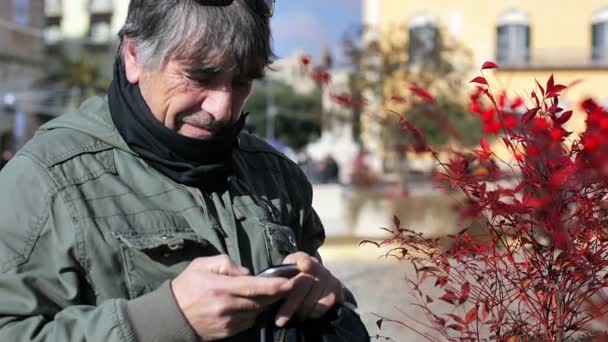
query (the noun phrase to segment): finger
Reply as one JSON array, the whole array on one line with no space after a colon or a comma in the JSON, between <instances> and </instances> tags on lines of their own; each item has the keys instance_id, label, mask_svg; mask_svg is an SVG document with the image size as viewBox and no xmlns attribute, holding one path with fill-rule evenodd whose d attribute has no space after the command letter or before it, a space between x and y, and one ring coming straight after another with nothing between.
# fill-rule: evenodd
<instances>
[{"instance_id":1,"label":"finger","mask_svg":"<svg viewBox=\"0 0 608 342\"><path fill-rule=\"evenodd\" d=\"M296 315L299 319L305 319L309 317L311 313L315 310L318 301L319 301L326 295L328 290L327 281L323 281L315 278L311 289L306 296L297 310Z\"/></svg>"},{"instance_id":2,"label":"finger","mask_svg":"<svg viewBox=\"0 0 608 342\"><path fill-rule=\"evenodd\" d=\"M330 282L330 286L326 287L325 291L321 298L316 302L316 304L310 312L308 318L316 319L321 317L327 313L331 308L338 303L343 303L344 294L342 285L340 281L335 278Z\"/></svg>"},{"instance_id":3,"label":"finger","mask_svg":"<svg viewBox=\"0 0 608 342\"><path fill-rule=\"evenodd\" d=\"M233 277L226 282L225 290L232 295L249 298L262 296L282 298L293 289L293 283L287 279L279 277L270 277L240 276L238 277Z\"/></svg>"},{"instance_id":4,"label":"finger","mask_svg":"<svg viewBox=\"0 0 608 342\"><path fill-rule=\"evenodd\" d=\"M311 258L311 256L304 252L299 251L294 253L290 254L284 258L283 263L284 264L296 264L299 259L306 259Z\"/></svg>"},{"instance_id":5,"label":"finger","mask_svg":"<svg viewBox=\"0 0 608 342\"><path fill-rule=\"evenodd\" d=\"M224 310L220 314L248 313L257 313L263 311L267 305L262 301L249 298L239 297L232 297L227 305Z\"/></svg>"},{"instance_id":6,"label":"finger","mask_svg":"<svg viewBox=\"0 0 608 342\"><path fill-rule=\"evenodd\" d=\"M336 303L335 296L331 291L325 293L321 299L317 301L312 309L305 318L316 319L320 318L326 314Z\"/></svg>"},{"instance_id":7,"label":"finger","mask_svg":"<svg viewBox=\"0 0 608 342\"><path fill-rule=\"evenodd\" d=\"M284 326L289 321L296 311L299 308L311 289L313 284L314 278L309 275L299 275L294 281L296 285L295 286L279 309L275 318L275 324L280 327Z\"/></svg>"}]
</instances>

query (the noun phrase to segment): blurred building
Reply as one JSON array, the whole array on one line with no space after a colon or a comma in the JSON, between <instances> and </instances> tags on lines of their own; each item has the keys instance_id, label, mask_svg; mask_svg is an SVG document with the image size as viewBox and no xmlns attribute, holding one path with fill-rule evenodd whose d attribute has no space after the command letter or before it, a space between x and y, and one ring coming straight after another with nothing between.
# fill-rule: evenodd
<instances>
[{"instance_id":1,"label":"blurred building","mask_svg":"<svg viewBox=\"0 0 608 342\"><path fill-rule=\"evenodd\" d=\"M45 52L43 34L44 21L43 0L1 0L0 6L0 150L19 148L28 138L37 127L37 119L35 114L38 108L23 100L44 74Z\"/></svg>"},{"instance_id":2,"label":"blurred building","mask_svg":"<svg viewBox=\"0 0 608 342\"><path fill-rule=\"evenodd\" d=\"M479 67L486 61L496 61L501 69L485 74L494 89L506 89L511 93L527 98L535 87L535 79L544 84L551 74L555 75L556 83L567 85L579 79L583 81L562 95L562 107L577 110L579 101L591 97L608 105L608 0L551 1L547 0L488 0L484 1L472 0L447 1L442 0L363 0L363 22L375 28L374 33L380 37L392 27L400 27L406 39L412 44L417 43L415 50L410 47L409 56L411 62L424 57L426 51L430 51L438 42L440 32L459 42L471 51L474 66ZM584 127L584 116L579 111L569 127L577 131ZM378 139L373 123L367 123L365 130L367 139ZM471 71L471 77L479 75L479 68Z\"/></svg>"},{"instance_id":3,"label":"blurred building","mask_svg":"<svg viewBox=\"0 0 608 342\"><path fill-rule=\"evenodd\" d=\"M111 75L113 57L117 42L116 35L124 23L127 13L129 1L123 0L45 0L44 10L46 21L44 36L49 57L61 56L93 58L105 75Z\"/></svg>"},{"instance_id":4,"label":"blurred building","mask_svg":"<svg viewBox=\"0 0 608 342\"><path fill-rule=\"evenodd\" d=\"M70 109L77 107L88 97L105 92L111 80L114 56L118 42L117 33L124 23L128 8L129 1L125 0L45 0L45 10L46 24L44 34L48 59L47 68L47 76L44 88L47 95L45 102L46 112L51 116L59 115Z\"/></svg>"}]
</instances>

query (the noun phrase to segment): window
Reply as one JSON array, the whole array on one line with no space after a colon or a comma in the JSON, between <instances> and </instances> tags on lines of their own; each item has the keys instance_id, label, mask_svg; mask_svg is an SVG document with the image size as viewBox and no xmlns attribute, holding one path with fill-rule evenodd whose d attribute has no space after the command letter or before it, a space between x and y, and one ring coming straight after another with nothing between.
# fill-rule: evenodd
<instances>
[{"instance_id":1,"label":"window","mask_svg":"<svg viewBox=\"0 0 608 342\"><path fill-rule=\"evenodd\" d=\"M497 28L497 54L496 59L499 64L509 66L527 64L530 62L530 28L528 18L526 14L518 11L509 11L502 15L499 20L499 24Z\"/></svg>"},{"instance_id":2,"label":"window","mask_svg":"<svg viewBox=\"0 0 608 342\"><path fill-rule=\"evenodd\" d=\"M608 7L597 12L594 17L592 24L592 61L595 63L608 63Z\"/></svg>"},{"instance_id":3,"label":"window","mask_svg":"<svg viewBox=\"0 0 608 342\"><path fill-rule=\"evenodd\" d=\"M104 44L109 42L112 36L110 24L109 22L100 21L91 23L90 32L90 38L92 43L99 44Z\"/></svg>"},{"instance_id":4,"label":"window","mask_svg":"<svg viewBox=\"0 0 608 342\"><path fill-rule=\"evenodd\" d=\"M422 64L423 62L434 61L437 57L437 51L439 47L439 32L436 23L435 18L429 15L417 15L410 21L409 28L409 60L410 64Z\"/></svg>"},{"instance_id":5,"label":"window","mask_svg":"<svg viewBox=\"0 0 608 342\"><path fill-rule=\"evenodd\" d=\"M45 0L45 15L48 17L54 17L61 16L62 10L62 1L60 0Z\"/></svg>"},{"instance_id":6,"label":"window","mask_svg":"<svg viewBox=\"0 0 608 342\"><path fill-rule=\"evenodd\" d=\"M54 26L48 26L45 28L44 35L45 43L48 45L52 45L56 44L60 42L62 38L62 34L60 26L56 25L52 25Z\"/></svg>"},{"instance_id":7,"label":"window","mask_svg":"<svg viewBox=\"0 0 608 342\"><path fill-rule=\"evenodd\" d=\"M102 13L112 13L113 11L113 1L111 0L90 0L89 7L90 12L95 14Z\"/></svg>"},{"instance_id":8,"label":"window","mask_svg":"<svg viewBox=\"0 0 608 342\"><path fill-rule=\"evenodd\" d=\"M30 8L29 4L29 0L13 0L13 20L15 24L22 26L29 26L29 12Z\"/></svg>"}]
</instances>

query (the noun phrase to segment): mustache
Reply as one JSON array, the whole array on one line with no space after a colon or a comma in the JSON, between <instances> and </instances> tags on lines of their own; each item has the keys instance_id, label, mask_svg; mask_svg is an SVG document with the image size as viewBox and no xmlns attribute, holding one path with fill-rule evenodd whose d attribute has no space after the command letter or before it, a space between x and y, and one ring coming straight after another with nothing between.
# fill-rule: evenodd
<instances>
[{"instance_id":1,"label":"mustache","mask_svg":"<svg viewBox=\"0 0 608 342\"><path fill-rule=\"evenodd\" d=\"M209 113L205 111L191 111L189 112L180 113L176 117L176 126L181 127L184 123L199 127L209 131L218 132L225 130L229 124L226 122L221 122L216 120L214 116Z\"/></svg>"}]
</instances>

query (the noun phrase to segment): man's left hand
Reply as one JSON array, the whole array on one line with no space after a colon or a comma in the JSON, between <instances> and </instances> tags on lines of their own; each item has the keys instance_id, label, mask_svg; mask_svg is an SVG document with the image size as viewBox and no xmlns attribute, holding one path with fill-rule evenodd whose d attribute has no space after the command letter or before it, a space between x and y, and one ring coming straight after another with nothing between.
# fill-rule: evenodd
<instances>
[{"instance_id":1,"label":"man's left hand","mask_svg":"<svg viewBox=\"0 0 608 342\"><path fill-rule=\"evenodd\" d=\"M301 273L290 280L294 282L293 289L281 306L275 318L275 324L280 327L284 326L295 315L299 319L303 320L309 318L313 319L320 318L336 304L344 302L345 295L341 282L336 278L315 258L303 252L297 252L287 256L282 263L287 264L297 264Z\"/></svg>"}]
</instances>

